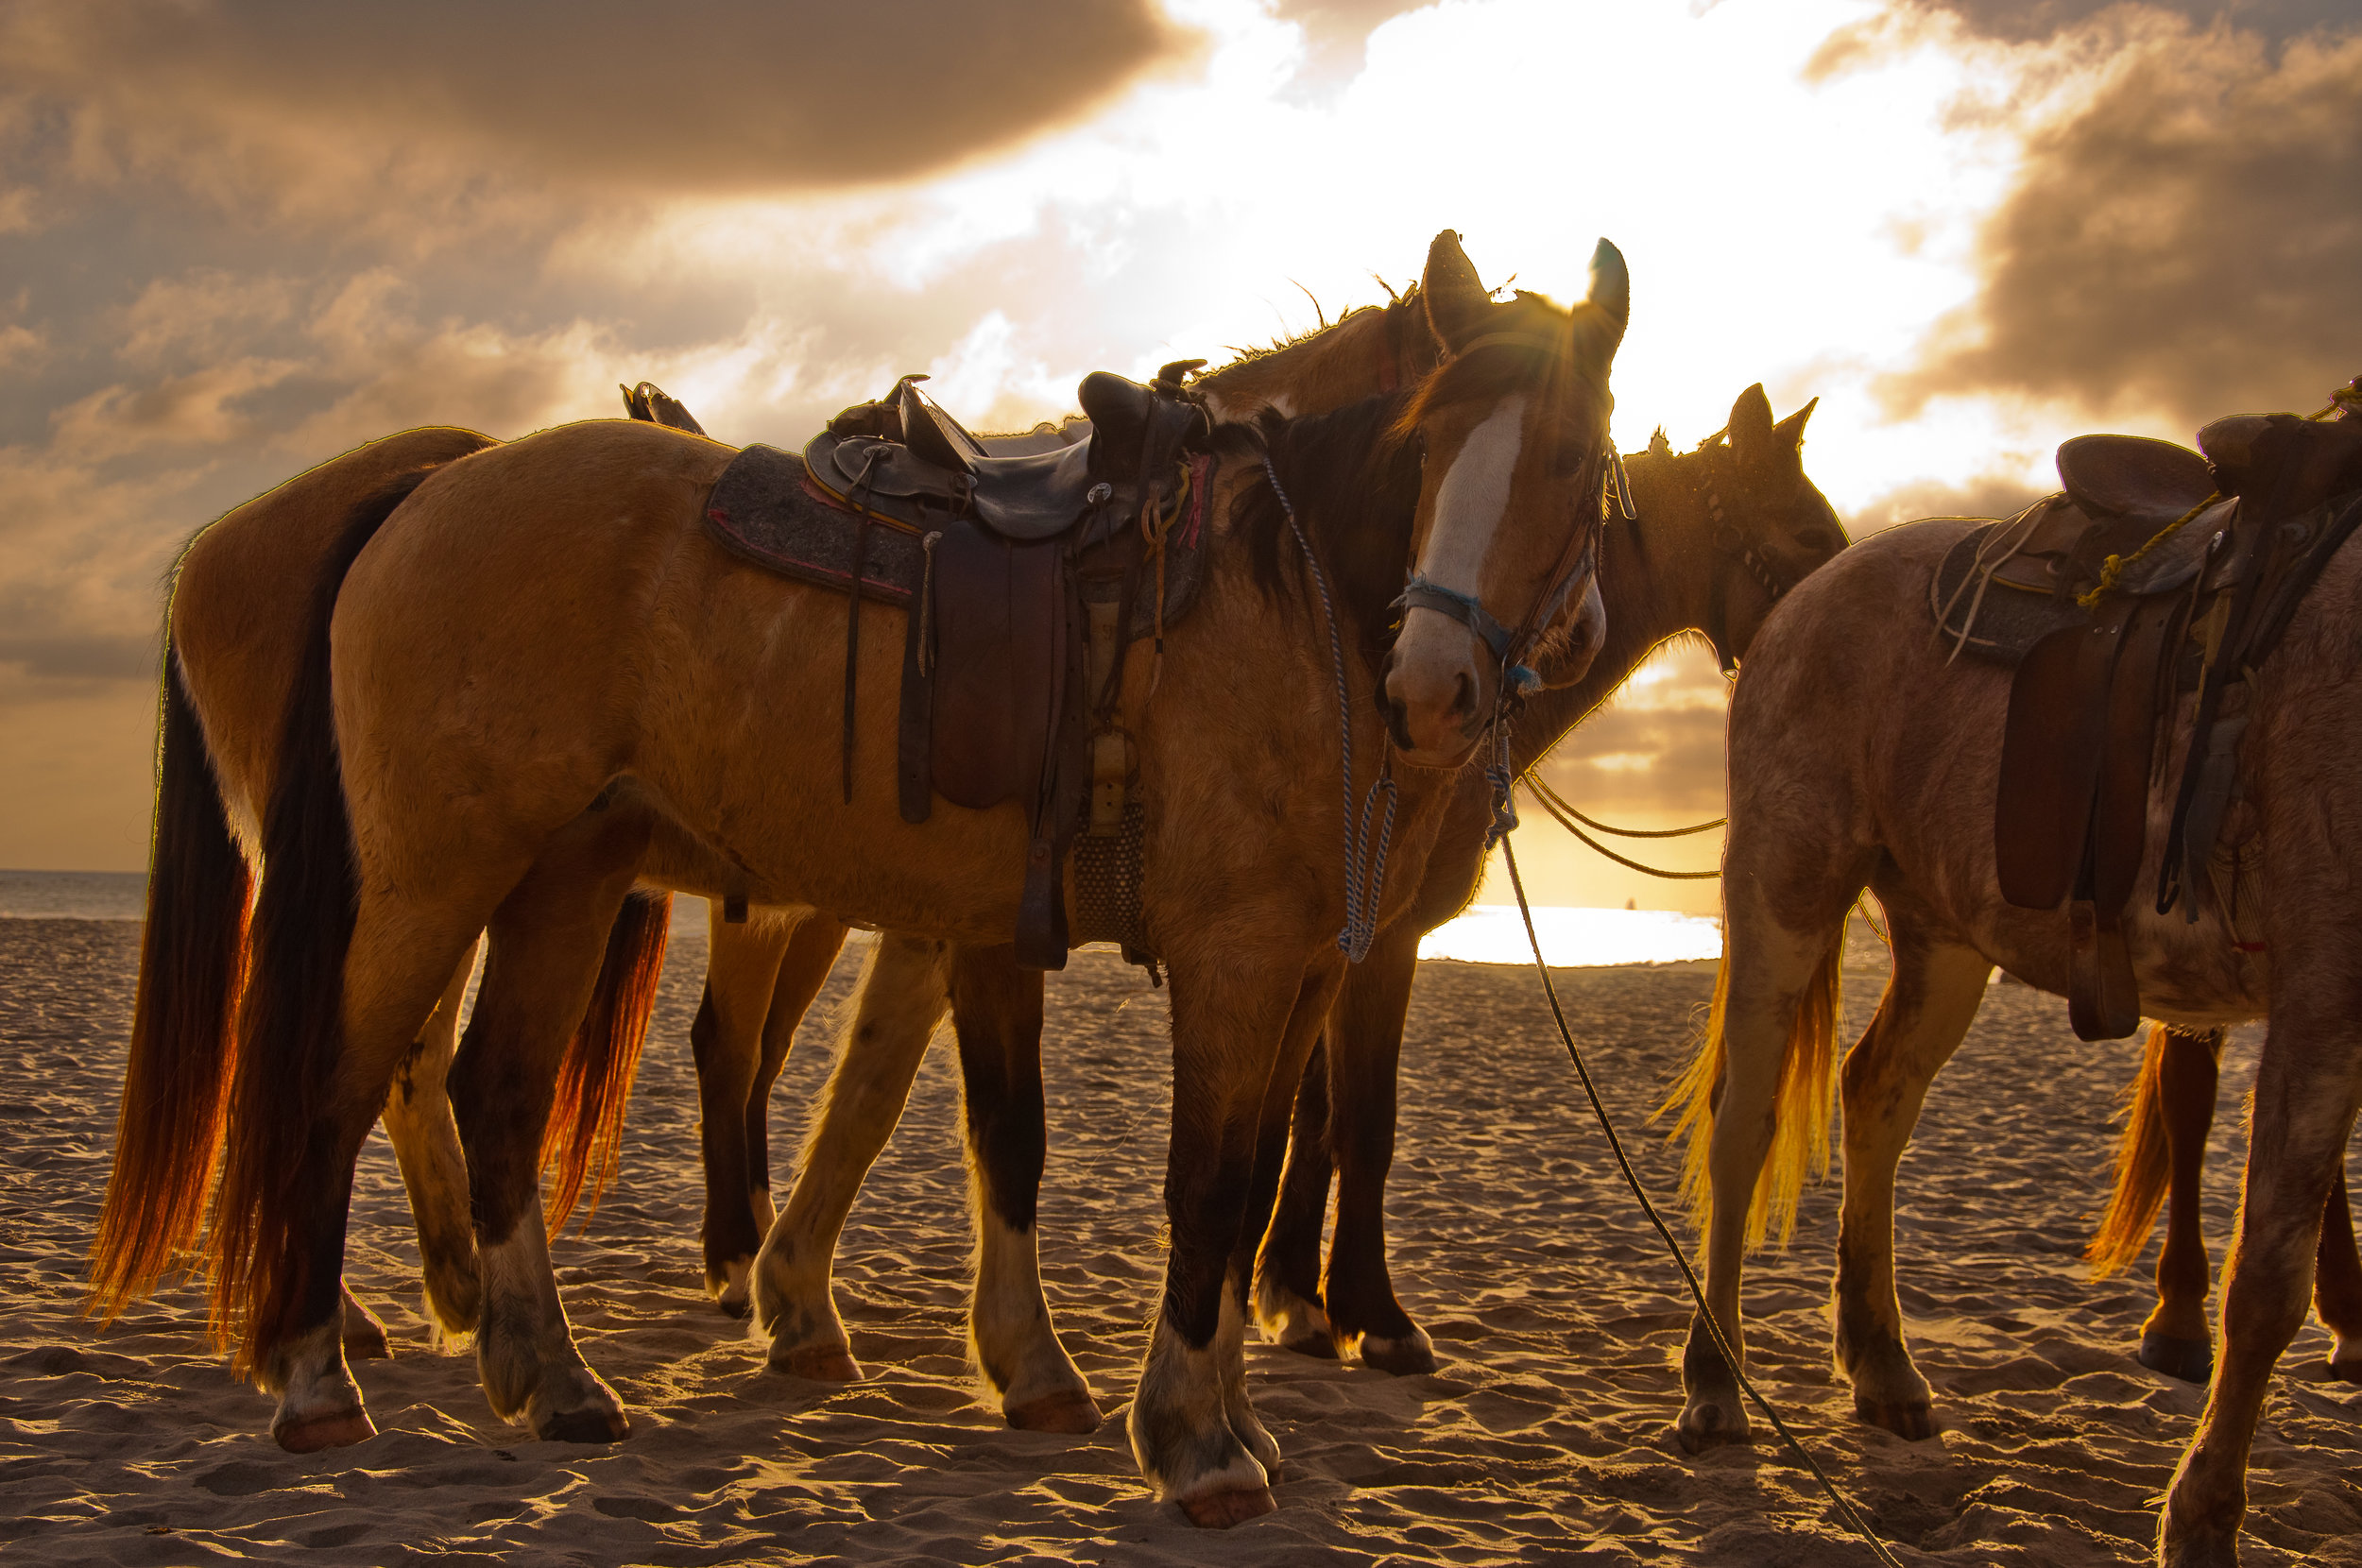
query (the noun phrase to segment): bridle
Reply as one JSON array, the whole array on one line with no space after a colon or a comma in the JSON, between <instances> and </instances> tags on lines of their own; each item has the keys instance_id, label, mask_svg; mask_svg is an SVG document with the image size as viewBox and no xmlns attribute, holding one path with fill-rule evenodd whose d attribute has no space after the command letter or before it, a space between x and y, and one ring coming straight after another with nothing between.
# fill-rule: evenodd
<instances>
[{"instance_id":1,"label":"bridle","mask_svg":"<svg viewBox=\"0 0 2362 1568\"><path fill-rule=\"evenodd\" d=\"M1711 543L1717 554L1737 562L1765 591L1774 605L1802 580L1802 574L1790 574L1776 568L1757 551L1753 541L1730 524L1716 481L1709 476L1703 491L1712 527ZM1737 676L1737 653L1730 647L1727 624L1726 587L1722 572L1715 571L1710 580L1706 632L1722 673L1727 677ZM1713 448L1727 453L1728 448Z\"/></svg>"},{"instance_id":2,"label":"bridle","mask_svg":"<svg viewBox=\"0 0 2362 1568\"><path fill-rule=\"evenodd\" d=\"M1578 495L1594 490L1600 499L1589 517L1578 513L1541 589L1514 631L1490 611L1479 597L1432 581L1414 571L1390 607L1397 617L1413 608L1428 608L1460 622L1491 654L1498 666L1495 711L1487 725L1498 728L1515 702L1541 689L1542 677L1522 660L1561 613L1576 584L1596 573L1599 545L1607 514L1609 492L1620 467L1611 440L1604 437L1574 488ZM1557 353L1556 336L1526 332L1503 332L1481 335L1458 350L1455 360L1488 347L1512 347ZM1604 385L1590 387L1603 404L1607 400Z\"/></svg>"}]
</instances>

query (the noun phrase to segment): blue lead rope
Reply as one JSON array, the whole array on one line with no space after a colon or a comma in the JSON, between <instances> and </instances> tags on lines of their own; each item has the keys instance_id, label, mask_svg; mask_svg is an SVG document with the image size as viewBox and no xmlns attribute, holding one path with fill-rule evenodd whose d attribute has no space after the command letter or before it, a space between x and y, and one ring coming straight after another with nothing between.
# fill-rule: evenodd
<instances>
[{"instance_id":1,"label":"blue lead rope","mask_svg":"<svg viewBox=\"0 0 2362 1568\"><path fill-rule=\"evenodd\" d=\"M1350 693L1336 615L1321 567L1303 532L1267 451L1261 457L1267 477L1306 560L1323 606L1330 642L1340 712L1344 845L1345 921L1335 942L1351 964L1362 962L1374 942L1398 796L1388 758L1356 811L1352 790L1353 773ZM1386 803L1374 842L1369 835L1370 819L1382 791Z\"/></svg>"}]
</instances>

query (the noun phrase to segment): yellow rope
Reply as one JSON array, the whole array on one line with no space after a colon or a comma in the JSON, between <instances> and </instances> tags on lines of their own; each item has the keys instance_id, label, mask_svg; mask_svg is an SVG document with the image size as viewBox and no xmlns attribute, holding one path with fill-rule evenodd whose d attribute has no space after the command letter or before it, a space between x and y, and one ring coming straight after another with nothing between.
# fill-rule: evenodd
<instances>
[{"instance_id":1,"label":"yellow rope","mask_svg":"<svg viewBox=\"0 0 2362 1568\"><path fill-rule=\"evenodd\" d=\"M2159 531L2130 555L2110 555L2103 561L2095 588L2078 597L2078 605L2088 611L2095 608L2101 597L2114 588L2123 572L2148 555L2172 535L2222 498L2218 492L2211 493L2181 517Z\"/></svg>"}]
</instances>

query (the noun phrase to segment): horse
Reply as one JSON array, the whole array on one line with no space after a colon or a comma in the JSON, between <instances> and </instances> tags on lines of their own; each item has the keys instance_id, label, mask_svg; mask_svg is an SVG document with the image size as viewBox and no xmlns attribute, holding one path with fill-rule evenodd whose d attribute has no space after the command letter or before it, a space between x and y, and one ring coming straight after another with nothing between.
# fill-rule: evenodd
<instances>
[{"instance_id":1,"label":"horse","mask_svg":"<svg viewBox=\"0 0 2362 1568\"><path fill-rule=\"evenodd\" d=\"M807 729L836 710L838 656L888 657L886 615L850 641L842 600L750 571L703 536L697 509L727 450L655 425L573 425L482 452L355 510L316 596L270 809L244 1008L209 1252L217 1322L238 1340L238 1366L282 1396L273 1434L298 1451L371 1435L337 1335L342 1220L353 1157L402 1054L479 931L492 933L487 980L454 1068L484 1298L478 1354L494 1407L546 1431L624 1430L621 1405L574 1350L551 1280L531 1158L564 1045L632 881L805 907L939 942L991 942L1012 926L1020 888L1021 812L947 813L917 828L886 808L894 714L870 683L854 720L872 740L848 806ZM1268 1510L1273 1444L1243 1389L1240 1203L1253 1123L1275 1061L1297 1067L1343 964L1328 938L1344 910L1326 841L1344 838L1309 719L1346 687L1342 733L1401 759L1395 853L1416 869L1452 776L1484 736L1506 686L1566 647L1591 581L1610 366L1629 301L1620 257L1600 247L1590 298L1566 310L1529 295L1497 304L1469 272L1428 299L1451 354L1436 371L1354 423L1218 433L1208 580L1195 612L1168 637L1158 697L1138 721L1151 825L1143 897L1173 983L1176 1082L1168 1202L1174 1243L1130 1425L1142 1474L1203 1525ZM1394 647L1378 654L1375 633L1406 567L1438 591L1405 609ZM1370 658L1326 669L1315 605ZM1309 572L1333 567L1339 591L1312 595L1280 551L1300 535ZM1501 645L1483 636L1491 603L1518 617ZM1127 717L1147 695L1148 670L1126 672ZM118 1164L114 1180L139 1189L150 1175Z\"/></svg>"},{"instance_id":2,"label":"horse","mask_svg":"<svg viewBox=\"0 0 2362 1568\"><path fill-rule=\"evenodd\" d=\"M1492 796L1481 777L1463 778L1416 897L1349 975L1296 1100L1282 1182L1258 1261L1256 1301L1266 1338L1316 1357L1357 1354L1364 1364L1401 1374L1434 1371L1432 1341L1399 1304L1388 1270L1382 1208L1395 1135L1396 1067L1421 938L1468 907L1481 882ZM1662 644L1686 638L1703 639L1724 670L1735 669L1765 617L1786 593L1846 544L1843 524L1803 470L1800 447L1813 402L1777 423L1759 384L1737 399L1725 430L1688 454L1675 455L1660 431L1646 452L1626 458L1634 517L1612 516L1602 544L1600 574L1608 639L1581 683L1531 697L1515 723L1511 766L1521 775L1602 704ZM1332 1172L1337 1179L1336 1219L1325 1278L1318 1254Z\"/></svg>"},{"instance_id":3,"label":"horse","mask_svg":"<svg viewBox=\"0 0 2362 1568\"><path fill-rule=\"evenodd\" d=\"M2202 1385L2212 1378L2214 1355L2205 1314L2211 1270L2201 1226L2199 1183L2216 1104L2220 1059L2227 1040L2224 1030L2191 1031L2157 1023L2148 1033L2140 1073L2128 1094L2129 1118L2119 1143L2114 1186L2085 1256L2099 1279L2128 1268L2143 1251L2161 1207L2166 1211L2165 1237L2154 1270L2159 1300L2142 1327L2135 1358L2153 1371ZM2357 1251L2343 1167L2338 1166L2325 1201L2315 1269L2315 1304L2319 1318L2335 1337L2325 1370L2333 1380L2362 1385L2362 1257Z\"/></svg>"},{"instance_id":4,"label":"horse","mask_svg":"<svg viewBox=\"0 0 2362 1568\"><path fill-rule=\"evenodd\" d=\"M218 1083L179 1065L219 1057L233 1021L243 926L289 687L301 654L301 606L343 517L393 480L497 446L495 438L457 427L428 427L376 440L329 461L228 513L197 534L176 563L168 614L160 800L165 804L152 855L149 916L118 1145L129 1164L145 1165L169 1129L154 1113L182 1089L217 1094ZM699 1071L709 1197L705 1228L710 1277L727 1307L745 1312L745 1270L772 1216L763 1147L768 1092L793 1029L834 961L844 929L819 916L727 924L716 906L710 983L691 1035ZM556 1167L544 1223L556 1231L587 1185L593 1202L613 1169L616 1135L661 961L670 895L643 889L625 903L589 1014L570 1046L546 1151ZM468 1335L477 1326L477 1286L463 1160L444 1087L474 953L469 953L399 1069L384 1116L419 1234L426 1315L442 1335ZM1316 413L1426 375L1439 353L1413 287L1383 307L1354 311L1320 331L1254 352L1199 379L1196 389L1217 416L1246 417L1264 407ZM147 1289L170 1260L197 1240L213 1170L199 1164L136 1250L116 1243L136 1222L114 1202L103 1213L96 1254L116 1264L94 1293L101 1302ZM343 1310L348 1355L379 1358L390 1353L384 1324L348 1290ZM683 407L644 384L625 394L633 415L704 434ZM766 1010L788 1032L762 1032ZM750 1015L745 1005L750 982L761 989ZM1071 1424L1074 1410L1042 1416Z\"/></svg>"},{"instance_id":5,"label":"horse","mask_svg":"<svg viewBox=\"0 0 2362 1568\"><path fill-rule=\"evenodd\" d=\"M1004 947L954 952L881 941L863 970L851 1015L788 1202L765 1249L764 1312L772 1365L809 1377L850 1382L861 1375L830 1290L834 1245L861 1181L892 1133L933 1031L949 1009L958 1041L972 1155L982 1172L977 1219L984 1238L972 1321L977 1357L1014 1424L1047 1425L1065 1415L1090 1422L1072 1365L1055 1342L1029 1247L994 1246L999 1226L1030 1234L1041 1166L1039 980L1017 971ZM1727 435L1678 457L1665 443L1626 460L1638 520L1612 517L1602 541L1600 584L1608 639L1581 682L1531 697L1518 716L1515 749L1521 770L1601 702L1655 646L1688 625L1702 628L1726 661L1741 648L1779 590L1842 546L1842 525L1803 474L1798 450L1809 407L1776 426L1759 385L1737 399ZM1377 1284L1388 1307L1381 1230L1349 1228L1382 1202L1383 1157L1367 1158L1373 1145L1391 1150L1394 1050L1341 1051L1327 1063L1315 1047L1291 1116L1266 1127L1295 1128L1292 1162L1327 1147L1309 1105L1335 1092L1385 1109L1338 1120L1355 1135L1339 1257L1353 1269L1363 1236L1375 1252ZM1463 908L1479 876L1491 792L1480 775L1464 775L1418 894L1408 942L1393 926L1344 982L1347 999L1373 982L1407 989L1418 934ZM1275 1309L1274 1279L1296 1255L1281 1225L1299 1219L1309 1189L1310 1252L1316 1255L1326 1173L1312 1189L1301 1163L1289 1166L1295 1210L1275 1221L1258 1268L1258 1307L1267 1334L1303 1351L1303 1337L1271 1328L1279 1313L1318 1314L1311 1290ZM785 1039L810 995L783 963L780 992L761 1027L765 1070L777 1071L769 1042ZM1259 1147L1248 1229L1261 1236L1278 1182L1280 1148ZM1026 1157L1015 1170L992 1129L1016 1121ZM1364 1360L1394 1370L1432 1370L1432 1352L1422 1369L1363 1340ZM793 962L801 926L775 932L771 946ZM716 959L708 992L717 996L738 965ZM986 1321L1032 1326L986 1338ZM1398 1003L1391 1023L1396 1046L1402 1023Z\"/></svg>"},{"instance_id":6,"label":"horse","mask_svg":"<svg viewBox=\"0 0 2362 1568\"><path fill-rule=\"evenodd\" d=\"M2046 992L2070 990L2071 912L2021 910L2003 899L1994 833L2010 673L1950 655L1927 610L1931 572L1970 522L1930 519L1862 540L1797 587L1759 631L1729 712L1731 820L1722 883L1727 943L1706 1031L1677 1097L1691 1141L1690 1186L1705 1238L1706 1301L1723 1336L1743 1359L1739 1285L1743 1252L1775 1221L1785 1235L1806 1166L1825 1157L1830 1076L1840 1081L1844 1189L1835 1294L1835 1355L1862 1419L1909 1439L1934 1435L1930 1389L1905 1348L1891 1251L1894 1171L1929 1082L1960 1041L1995 965ZM2197 1433L2165 1496L2159 1560L2179 1566L2234 1563L2249 1447L2270 1370L2302 1321L2325 1205L2362 1090L2353 954L2362 917L2333 825L2362 808L2338 741L2362 721L2353 649L2362 645L2362 549L2347 541L2297 606L2280 643L2251 674L2239 771L2245 796L2222 832L2260 881L2240 936L2218 896L2165 914L2136 898L2125 925L2142 1011L2177 1027L2199 1031L2267 1016L2240 1219L2228 1267L2221 1357ZM1887 911L1894 968L1875 1014L1838 1071L1834 1038L1842 922L1866 887ZM1683 1360L1686 1401L1675 1432L1690 1452L1750 1435L1734 1375L1697 1318ZM2304 482L2307 501L2362 482L2362 420L2321 425L2273 484ZM2192 727L2193 698L2182 697L2168 715L2166 756L2150 787L2138 884L2156 887Z\"/></svg>"}]
</instances>

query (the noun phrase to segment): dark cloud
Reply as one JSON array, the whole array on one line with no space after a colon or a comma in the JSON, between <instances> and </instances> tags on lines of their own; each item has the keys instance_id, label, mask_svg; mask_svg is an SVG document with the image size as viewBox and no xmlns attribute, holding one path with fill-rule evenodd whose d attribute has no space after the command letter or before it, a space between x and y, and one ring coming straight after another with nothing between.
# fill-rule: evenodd
<instances>
[{"instance_id":1,"label":"dark cloud","mask_svg":"<svg viewBox=\"0 0 2362 1568\"><path fill-rule=\"evenodd\" d=\"M1911 9L1958 18L1974 35L2014 43L2045 40L2107 12L2127 10L2125 0L1915 0ZM2275 39L2289 38L2314 28L2352 25L2353 0L2146 0L2143 9L2178 17L2202 26L2220 21Z\"/></svg>"},{"instance_id":2,"label":"dark cloud","mask_svg":"<svg viewBox=\"0 0 2362 1568\"><path fill-rule=\"evenodd\" d=\"M231 188L362 179L366 198L388 174L492 184L611 187L661 196L802 189L905 179L991 152L1097 109L1149 69L1188 57L1193 45L1149 0L876 0L830 6L695 0L654 7L638 0L20 0L0 9L0 123L90 177L143 168Z\"/></svg>"},{"instance_id":3,"label":"dark cloud","mask_svg":"<svg viewBox=\"0 0 2362 1568\"><path fill-rule=\"evenodd\" d=\"M2353 310L2355 281L2362 278L2362 26L2342 7L2343 32L2316 31L2276 46L2258 32L2193 26L2146 10L2117 10L2100 21L2114 53L2096 97L2031 136L2021 183L1982 230L1982 288L1973 304L1937 328L1922 365L1883 388L1899 411L1912 411L1935 395L1995 392L2067 401L2091 416L2142 412L2188 429L2225 411L2316 407L2327 389L2362 369L2362 314Z\"/></svg>"},{"instance_id":4,"label":"dark cloud","mask_svg":"<svg viewBox=\"0 0 2362 1568\"><path fill-rule=\"evenodd\" d=\"M1586 812L1605 816L1663 811L1710 817L1721 811L1724 795L1724 710L1720 706L1645 707L1613 707L1592 717L1553 753L1546 775L1554 788Z\"/></svg>"},{"instance_id":5,"label":"dark cloud","mask_svg":"<svg viewBox=\"0 0 2362 1568\"><path fill-rule=\"evenodd\" d=\"M142 635L27 636L0 632L0 665L17 665L28 675L52 679L89 680L153 679L157 671L158 636L154 632Z\"/></svg>"}]
</instances>

